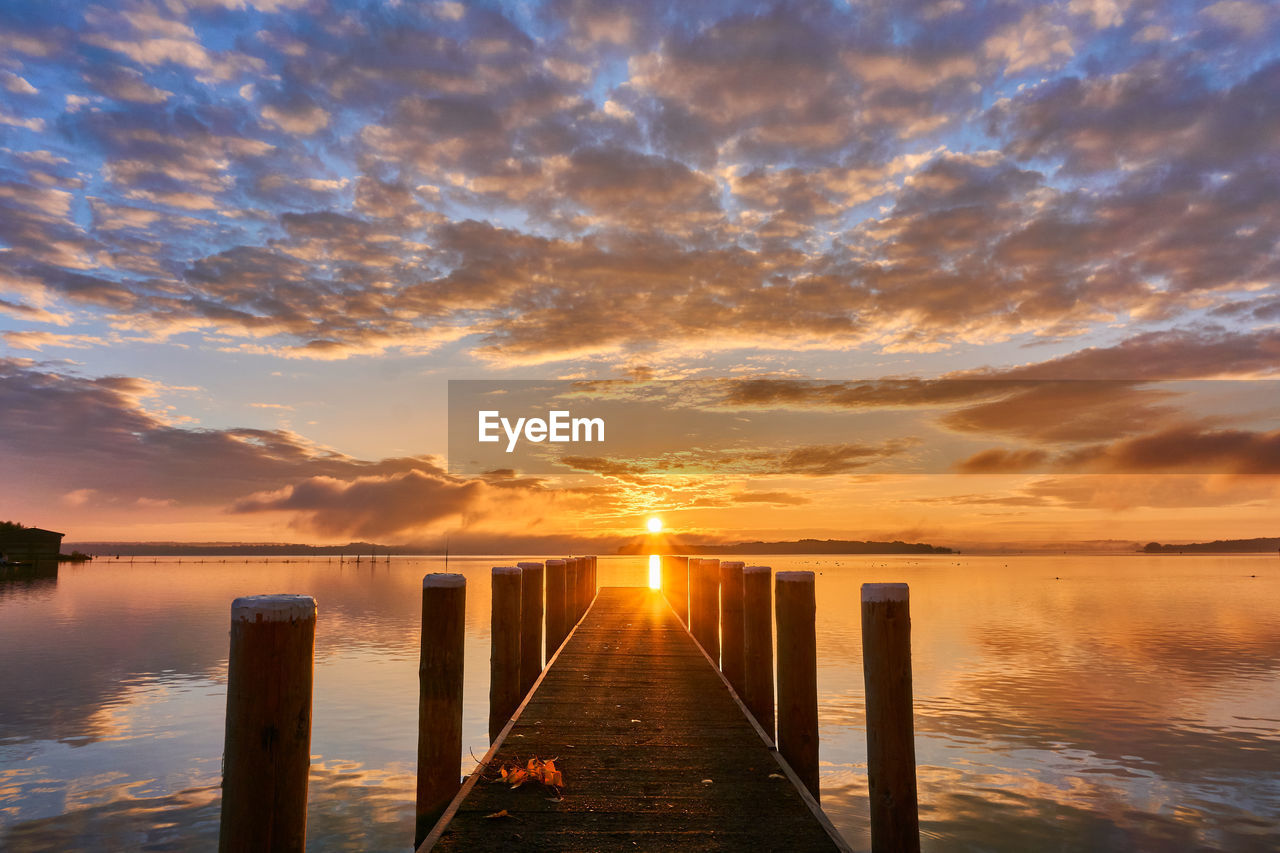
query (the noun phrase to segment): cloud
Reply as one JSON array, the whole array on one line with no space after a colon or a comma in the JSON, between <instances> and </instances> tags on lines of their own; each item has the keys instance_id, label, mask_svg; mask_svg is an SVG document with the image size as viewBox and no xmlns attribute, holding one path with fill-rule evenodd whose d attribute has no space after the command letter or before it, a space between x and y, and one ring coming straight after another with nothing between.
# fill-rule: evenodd
<instances>
[{"instance_id":1,"label":"cloud","mask_svg":"<svg viewBox=\"0 0 1280 853\"><path fill-rule=\"evenodd\" d=\"M478 481L461 482L418 470L398 474L342 480L331 477L314 477L282 489L243 498L232 505L232 512L245 513L272 511L302 512L308 527L326 536L348 536L376 537L399 535L429 526L433 522L474 512L478 509L484 485Z\"/></svg>"},{"instance_id":2,"label":"cloud","mask_svg":"<svg viewBox=\"0 0 1280 853\"><path fill-rule=\"evenodd\" d=\"M1085 448L1067 455L1064 466L1080 470L1110 472L1203 472L1239 475L1280 475L1280 430L1264 432L1237 429L1206 429L1192 425L1183 425L1097 447Z\"/></svg>"},{"instance_id":3,"label":"cloud","mask_svg":"<svg viewBox=\"0 0 1280 853\"><path fill-rule=\"evenodd\" d=\"M261 112L263 118L287 132L296 135L311 135L328 126L330 119L329 113L305 95L298 95L292 98L282 99L263 105Z\"/></svg>"},{"instance_id":4,"label":"cloud","mask_svg":"<svg viewBox=\"0 0 1280 853\"><path fill-rule=\"evenodd\" d=\"M1273 11L1266 5L1245 0L1222 0L1200 9L1199 14L1210 21L1213 25L1234 30L1243 35L1248 36L1262 33L1273 16Z\"/></svg>"},{"instance_id":5,"label":"cloud","mask_svg":"<svg viewBox=\"0 0 1280 853\"><path fill-rule=\"evenodd\" d=\"M1118 72L1081 78L1071 75L1051 80L997 103L987 116L992 126L1008 136L1007 149L1019 159L1052 156L1061 157L1067 170L1082 173L1166 163L1203 168L1225 167L1268 152L1280 118L1273 111L1249 106L1273 101L1280 82L1280 62L1270 61L1246 77L1224 88L1211 87L1188 56L1140 60ZM1168 176L1185 179L1186 173Z\"/></svg>"},{"instance_id":6,"label":"cloud","mask_svg":"<svg viewBox=\"0 0 1280 853\"><path fill-rule=\"evenodd\" d=\"M649 467L643 464L615 460L603 457L594 457L574 455L564 455L557 458L559 463L573 470L592 473L623 482L640 485L648 483L653 472Z\"/></svg>"},{"instance_id":7,"label":"cloud","mask_svg":"<svg viewBox=\"0 0 1280 853\"><path fill-rule=\"evenodd\" d=\"M92 336L57 334L41 331L0 331L0 337L6 345L15 349L38 351L46 347L81 349L103 344L104 340Z\"/></svg>"},{"instance_id":8,"label":"cloud","mask_svg":"<svg viewBox=\"0 0 1280 853\"><path fill-rule=\"evenodd\" d=\"M6 67L0 113L66 163L39 163L17 143L0 155L3 296L10 302L77 305L122 331L185 339L196 347L319 359L456 347L485 368L560 363L709 363L725 352L875 354L898 366L934 352L992 352L987 363L1008 364L1018 343L1106 342L1221 322L1224 335L1259 336L1274 319L1280 187L1273 165L1279 62L1224 22L1254 20L1249 3L1218 3L1194 15L1103 1L977 7L947 3L857 7L812 3L679 9L688 25L670 26L675 5L556 0L520 14L450 4L389 6L375 14L280 3L93 7L77 20L2 22L20 64ZM1140 27L1164 27L1171 39L1159 49L1123 38ZM1116 40L1104 62L1083 49L1101 28ZM76 104L77 110L38 109L20 79L52 104Z\"/></svg>"},{"instance_id":9,"label":"cloud","mask_svg":"<svg viewBox=\"0 0 1280 853\"><path fill-rule=\"evenodd\" d=\"M1071 32L1067 27L1052 20L1045 8L1028 10L1019 21L1010 24L987 39L983 46L984 56L1003 63L1006 74L1013 74L1032 69L1058 66L1074 55Z\"/></svg>"},{"instance_id":10,"label":"cloud","mask_svg":"<svg viewBox=\"0 0 1280 853\"><path fill-rule=\"evenodd\" d=\"M851 444L829 445L814 445L797 448L772 456L776 461L776 474L797 474L809 476L824 476L852 472L889 457L898 455L919 443L911 439L897 439L878 445Z\"/></svg>"},{"instance_id":11,"label":"cloud","mask_svg":"<svg viewBox=\"0 0 1280 853\"><path fill-rule=\"evenodd\" d=\"M82 37L84 43L121 54L143 66L179 65L195 71L199 77L213 81L226 81L246 72L262 72L266 67L260 60L237 51L211 51L203 45L194 29L183 21L163 15L156 7L139 4L125 10L117 11L98 6L91 7L85 14L85 22L90 29Z\"/></svg>"},{"instance_id":12,"label":"cloud","mask_svg":"<svg viewBox=\"0 0 1280 853\"><path fill-rule=\"evenodd\" d=\"M1016 473L1026 471L1042 470L1051 457L1047 452L1037 449L1014 450L990 449L973 455L956 464L956 470L961 473L978 474L995 474Z\"/></svg>"},{"instance_id":13,"label":"cloud","mask_svg":"<svg viewBox=\"0 0 1280 853\"><path fill-rule=\"evenodd\" d=\"M1004 435L1051 443L1082 442L1138 433L1162 427L1183 413L1181 408L1173 404L1178 395L1175 391L1158 386L1138 387L1135 383L1102 381L1060 381L1034 383L999 399L961 408L942 415L938 422L948 429L987 436Z\"/></svg>"},{"instance_id":14,"label":"cloud","mask_svg":"<svg viewBox=\"0 0 1280 853\"><path fill-rule=\"evenodd\" d=\"M102 95L115 100L138 104L162 104L173 96L172 92L162 89L147 82L143 73L131 67L113 64L102 64L87 69L82 73L86 83Z\"/></svg>"},{"instance_id":15,"label":"cloud","mask_svg":"<svg viewBox=\"0 0 1280 853\"><path fill-rule=\"evenodd\" d=\"M1084 475L1042 478L1025 489L1025 495L1059 508L1087 510L1122 511L1145 508L1218 508L1236 506L1264 506L1280 497L1280 482L1274 477L1232 477L1184 474L1165 474L1160 476L1107 474L1094 476Z\"/></svg>"},{"instance_id":16,"label":"cloud","mask_svg":"<svg viewBox=\"0 0 1280 853\"><path fill-rule=\"evenodd\" d=\"M444 522L473 532L498 527L512 534L511 517L535 520L556 506L580 507L575 492L546 488L540 479L493 475L469 479L448 476L437 458L426 455L369 460L352 457L312 443L288 429L210 429L176 424L164 399L196 389L173 389L136 377L85 378L69 373L54 373L18 359L0 359L0 452L11 462L9 476L32 485L31 500L43 489L67 506L102 508L147 501L149 505L241 514L284 513L293 526L331 538L356 536L403 537L425 534Z\"/></svg>"},{"instance_id":17,"label":"cloud","mask_svg":"<svg viewBox=\"0 0 1280 853\"><path fill-rule=\"evenodd\" d=\"M773 505L804 505L812 502L810 498L797 494L779 491L767 491L753 492L742 491L730 493L727 497L728 501L735 504L758 503L765 503Z\"/></svg>"},{"instance_id":18,"label":"cloud","mask_svg":"<svg viewBox=\"0 0 1280 853\"><path fill-rule=\"evenodd\" d=\"M1280 331L1271 329L1243 332L1221 328L1203 327L1196 329L1177 329L1137 334L1111 346L1090 346L1046 361L1018 366L997 372L999 376L1014 379L1052 380L1073 379L1124 380L1204 378L1257 378L1273 376L1280 370ZM989 370L984 375L996 375Z\"/></svg>"},{"instance_id":19,"label":"cloud","mask_svg":"<svg viewBox=\"0 0 1280 853\"><path fill-rule=\"evenodd\" d=\"M659 475L703 477L713 473L717 478L748 475L759 476L828 476L853 472L902 455L919 444L919 440L909 437L872 444L855 443L808 445L777 449L747 449L724 447L681 449L653 458L637 456L624 459L570 455L557 457L557 462L574 470L594 473L634 485L660 485Z\"/></svg>"},{"instance_id":20,"label":"cloud","mask_svg":"<svg viewBox=\"0 0 1280 853\"><path fill-rule=\"evenodd\" d=\"M8 71L0 70L0 84L9 92L20 95L38 95L38 90L30 82L21 76Z\"/></svg>"}]
</instances>

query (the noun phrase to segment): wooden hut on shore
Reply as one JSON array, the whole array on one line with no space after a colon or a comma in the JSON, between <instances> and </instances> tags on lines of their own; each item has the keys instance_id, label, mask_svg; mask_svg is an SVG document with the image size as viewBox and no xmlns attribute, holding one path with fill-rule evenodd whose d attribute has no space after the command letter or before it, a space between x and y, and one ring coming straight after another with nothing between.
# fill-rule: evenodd
<instances>
[{"instance_id":1,"label":"wooden hut on shore","mask_svg":"<svg viewBox=\"0 0 1280 853\"><path fill-rule=\"evenodd\" d=\"M27 527L9 522L0 523L0 562L15 563L34 563L57 562L64 533L33 527Z\"/></svg>"}]
</instances>

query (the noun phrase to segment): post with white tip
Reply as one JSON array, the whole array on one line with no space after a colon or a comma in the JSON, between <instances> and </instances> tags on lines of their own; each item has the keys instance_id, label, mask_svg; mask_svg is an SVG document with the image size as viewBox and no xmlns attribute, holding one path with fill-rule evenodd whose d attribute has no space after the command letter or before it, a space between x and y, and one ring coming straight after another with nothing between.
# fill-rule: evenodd
<instances>
[{"instance_id":1,"label":"post with white tip","mask_svg":"<svg viewBox=\"0 0 1280 853\"><path fill-rule=\"evenodd\" d=\"M527 695L543 668L544 569L542 562L519 562L518 566L522 572L521 587L522 591L521 614L520 690L522 696Z\"/></svg>"},{"instance_id":2,"label":"post with white tip","mask_svg":"<svg viewBox=\"0 0 1280 853\"><path fill-rule=\"evenodd\" d=\"M522 696L520 689L520 666L522 570L514 565L492 568L491 637L491 658L489 738L492 744L520 703Z\"/></svg>"},{"instance_id":3,"label":"post with white tip","mask_svg":"<svg viewBox=\"0 0 1280 853\"><path fill-rule=\"evenodd\" d=\"M918 853L920 846L913 718L912 676L910 642L909 590L906 583L867 583L861 587L861 607L872 846L874 853Z\"/></svg>"},{"instance_id":4,"label":"post with white tip","mask_svg":"<svg viewBox=\"0 0 1280 853\"><path fill-rule=\"evenodd\" d=\"M219 846L221 853L248 851L303 851L305 846L312 704L313 663L316 604L312 597L300 595L264 595L238 598L232 603Z\"/></svg>"},{"instance_id":5,"label":"post with white tip","mask_svg":"<svg viewBox=\"0 0 1280 853\"><path fill-rule=\"evenodd\" d=\"M775 574L778 703L777 714L777 748L815 799L819 799L819 739L816 676L816 604L813 571L786 571Z\"/></svg>"},{"instance_id":6,"label":"post with white tip","mask_svg":"<svg viewBox=\"0 0 1280 853\"><path fill-rule=\"evenodd\" d=\"M423 580L419 683L419 712L415 822L415 848L420 845L461 786L463 681L466 581L462 574L436 573L426 575Z\"/></svg>"}]
</instances>

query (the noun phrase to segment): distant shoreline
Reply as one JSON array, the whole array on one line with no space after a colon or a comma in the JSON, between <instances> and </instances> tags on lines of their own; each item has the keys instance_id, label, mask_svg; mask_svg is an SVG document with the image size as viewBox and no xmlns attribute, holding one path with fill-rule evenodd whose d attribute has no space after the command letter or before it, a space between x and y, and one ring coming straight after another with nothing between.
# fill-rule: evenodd
<instances>
[{"instance_id":1,"label":"distant shoreline","mask_svg":"<svg viewBox=\"0 0 1280 853\"><path fill-rule=\"evenodd\" d=\"M954 548L903 542L862 542L855 540L807 540L721 544L669 543L664 552L701 556L733 555L822 556L1031 556L1076 555L1082 556L1219 555L1275 554L1280 547L1280 537L1181 544L1109 543L1104 549L1088 542L1015 545L964 543ZM65 546L110 562L113 557L234 558L341 558L351 561L390 557L444 557L443 548L418 545L391 546L360 542L343 545L308 545L296 543L239 543L81 542ZM451 557L527 557L534 554L593 553L603 556L644 556L651 551L634 541L615 549L597 544L593 547L546 547L546 543L529 547L493 550L449 549Z\"/></svg>"},{"instance_id":2,"label":"distant shoreline","mask_svg":"<svg viewBox=\"0 0 1280 853\"><path fill-rule=\"evenodd\" d=\"M1217 540L1210 542L1179 544L1165 544L1150 542L1140 550L1147 554L1231 554L1254 553L1275 553L1280 550L1280 537L1232 540Z\"/></svg>"}]
</instances>

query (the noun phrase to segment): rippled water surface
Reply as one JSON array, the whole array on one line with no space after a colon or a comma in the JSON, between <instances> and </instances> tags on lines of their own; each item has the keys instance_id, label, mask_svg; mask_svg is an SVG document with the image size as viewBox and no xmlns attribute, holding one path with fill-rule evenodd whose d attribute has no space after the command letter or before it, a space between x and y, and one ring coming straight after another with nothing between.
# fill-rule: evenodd
<instances>
[{"instance_id":1,"label":"rippled water surface","mask_svg":"<svg viewBox=\"0 0 1280 853\"><path fill-rule=\"evenodd\" d=\"M931 851L1280 850L1280 561L1275 557L1133 556L1103 557L766 557L750 562L817 572L823 806L856 849L869 847L858 590L865 581L907 581L911 586L918 763L924 848ZM312 850L403 851L411 847L420 576L443 568L441 560L401 558L372 565L320 560L178 561L149 559L62 567L57 578L0 582L0 849L11 851L215 850L230 601L239 594L305 592L319 601L308 844ZM449 569L468 576L465 748L479 757L487 747L488 568L511 558L452 558ZM642 585L648 576L644 557L600 559L602 585Z\"/></svg>"}]
</instances>

